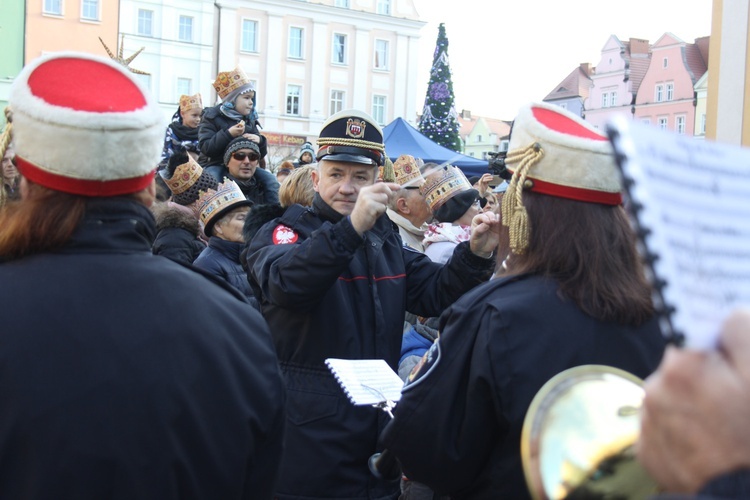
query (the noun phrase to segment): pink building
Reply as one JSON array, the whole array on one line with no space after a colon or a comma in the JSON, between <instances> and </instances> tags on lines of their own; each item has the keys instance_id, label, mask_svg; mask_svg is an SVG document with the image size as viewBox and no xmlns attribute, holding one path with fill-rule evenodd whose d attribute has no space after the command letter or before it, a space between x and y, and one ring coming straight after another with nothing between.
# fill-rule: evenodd
<instances>
[{"instance_id":1,"label":"pink building","mask_svg":"<svg viewBox=\"0 0 750 500\"><path fill-rule=\"evenodd\" d=\"M649 40L631 38L628 42L623 43L615 35L611 35L602 50L600 60L591 76L592 83L588 97L584 102L584 116L587 122L603 130L606 124L613 116L625 114L631 117L633 112L632 108L642 80L649 66Z\"/></svg>"},{"instance_id":2,"label":"pink building","mask_svg":"<svg viewBox=\"0 0 750 500\"><path fill-rule=\"evenodd\" d=\"M666 33L652 46L651 62L637 94L634 119L682 134L687 133L692 135L695 122L695 85L704 74L707 68L709 37L697 38L694 44L687 43L670 33Z\"/></svg>"}]
</instances>

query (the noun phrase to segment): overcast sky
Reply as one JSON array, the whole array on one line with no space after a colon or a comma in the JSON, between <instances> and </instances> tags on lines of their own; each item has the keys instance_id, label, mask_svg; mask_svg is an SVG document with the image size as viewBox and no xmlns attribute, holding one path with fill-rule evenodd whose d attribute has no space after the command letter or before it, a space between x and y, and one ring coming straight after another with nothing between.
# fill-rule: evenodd
<instances>
[{"instance_id":1,"label":"overcast sky","mask_svg":"<svg viewBox=\"0 0 750 500\"><path fill-rule=\"evenodd\" d=\"M602 48L612 33L624 42L631 38L646 38L653 44L667 31L687 42L693 42L695 38L710 35L711 23L711 0L567 0L413 0L420 17L428 23L421 31L420 50L419 87L416 100L419 113L423 105L439 24L445 22L457 112L468 108L473 114L509 120L513 118L520 106L529 101L540 101L580 63L598 64Z\"/></svg>"}]
</instances>

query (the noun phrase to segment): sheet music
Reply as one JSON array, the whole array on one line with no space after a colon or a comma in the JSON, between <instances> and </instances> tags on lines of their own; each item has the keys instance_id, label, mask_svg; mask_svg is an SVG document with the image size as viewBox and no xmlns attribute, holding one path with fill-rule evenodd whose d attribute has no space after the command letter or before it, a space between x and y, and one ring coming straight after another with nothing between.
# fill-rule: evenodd
<instances>
[{"instance_id":1,"label":"sheet music","mask_svg":"<svg viewBox=\"0 0 750 500\"><path fill-rule=\"evenodd\" d=\"M403 381L389 365L382 359L351 360L332 358L327 358L326 364L332 372L352 403L356 405L374 405L388 400L394 402L400 400Z\"/></svg>"},{"instance_id":2,"label":"sheet music","mask_svg":"<svg viewBox=\"0 0 750 500\"><path fill-rule=\"evenodd\" d=\"M667 281L662 293L665 303L676 308L670 319L674 330L685 335L685 346L700 349L714 346L720 328L728 313L737 306L750 304L750 150L696 139L659 130L654 127L629 121L624 118L613 122L610 128L625 180L632 180L627 190L631 201L643 206L636 213L638 226L651 232L642 239L650 253L658 257L652 268L657 278Z\"/></svg>"}]
</instances>

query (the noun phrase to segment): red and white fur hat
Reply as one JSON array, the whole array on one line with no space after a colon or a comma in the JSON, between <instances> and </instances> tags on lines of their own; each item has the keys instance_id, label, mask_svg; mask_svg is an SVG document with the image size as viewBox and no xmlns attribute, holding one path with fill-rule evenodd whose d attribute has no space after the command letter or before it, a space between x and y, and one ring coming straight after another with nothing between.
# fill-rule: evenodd
<instances>
[{"instance_id":1,"label":"red and white fur hat","mask_svg":"<svg viewBox=\"0 0 750 500\"><path fill-rule=\"evenodd\" d=\"M24 68L13 83L9 100L14 113L14 144L18 169L28 180L54 190L85 196L113 196L137 192L147 187L152 181L160 156L166 121L153 97L140 85L126 68L111 60L82 53L62 52L34 60Z\"/></svg>"},{"instance_id":2,"label":"red and white fur hat","mask_svg":"<svg viewBox=\"0 0 750 500\"><path fill-rule=\"evenodd\" d=\"M509 227L511 249L516 253L523 253L528 244L528 219L522 200L523 192L527 191L584 202L615 206L622 204L621 185L621 176L616 164L613 149L607 137L577 116L557 106L541 103L532 103L521 108L513 124L508 152L505 161L506 168L513 174L503 200L502 210L503 224Z\"/></svg>"}]
</instances>

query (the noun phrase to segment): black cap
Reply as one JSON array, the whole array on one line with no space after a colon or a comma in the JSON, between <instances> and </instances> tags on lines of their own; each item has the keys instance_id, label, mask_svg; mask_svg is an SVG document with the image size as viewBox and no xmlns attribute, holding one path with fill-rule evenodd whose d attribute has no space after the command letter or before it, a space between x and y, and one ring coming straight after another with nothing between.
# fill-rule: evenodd
<instances>
[{"instance_id":1,"label":"black cap","mask_svg":"<svg viewBox=\"0 0 750 500\"><path fill-rule=\"evenodd\" d=\"M363 112L349 109L330 116L323 125L318 140L319 149L316 156L318 161L322 160L360 163L375 166L383 165L385 160L382 130L372 117Z\"/></svg>"}]
</instances>

